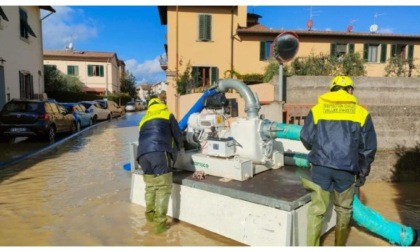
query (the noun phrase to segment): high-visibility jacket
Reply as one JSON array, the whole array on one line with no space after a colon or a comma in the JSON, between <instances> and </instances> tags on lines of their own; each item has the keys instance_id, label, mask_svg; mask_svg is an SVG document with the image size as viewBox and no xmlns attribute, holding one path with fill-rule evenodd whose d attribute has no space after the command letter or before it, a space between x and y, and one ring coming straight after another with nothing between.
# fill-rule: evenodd
<instances>
[{"instance_id":1,"label":"high-visibility jacket","mask_svg":"<svg viewBox=\"0 0 420 252\"><path fill-rule=\"evenodd\" d=\"M370 172L370 165L374 160L377 147L377 142L375 129L369 112L363 107L358 104L356 97L342 90L334 92L329 92L322 95L318 98L318 104L312 107L308 115L305 119L304 124L301 131L300 138L305 147L309 150L308 161L314 165L349 171L353 172L362 176L367 176Z\"/></svg>"},{"instance_id":2,"label":"high-visibility jacket","mask_svg":"<svg viewBox=\"0 0 420 252\"><path fill-rule=\"evenodd\" d=\"M182 138L182 132L181 132L177 121L165 104L159 103L160 104L155 104L149 107L146 113L139 124L139 133L137 155L137 160L142 155L151 152L167 152L172 154L173 159L175 159L179 149L183 147Z\"/></svg>"}]
</instances>

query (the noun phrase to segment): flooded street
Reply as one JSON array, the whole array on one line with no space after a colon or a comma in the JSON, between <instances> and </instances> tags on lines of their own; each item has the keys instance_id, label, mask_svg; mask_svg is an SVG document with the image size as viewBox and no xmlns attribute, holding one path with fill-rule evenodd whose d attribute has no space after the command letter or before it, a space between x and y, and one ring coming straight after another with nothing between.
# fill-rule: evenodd
<instances>
[{"instance_id":1,"label":"flooded street","mask_svg":"<svg viewBox=\"0 0 420 252\"><path fill-rule=\"evenodd\" d=\"M146 224L143 207L129 202L131 174L122 168L129 160L128 146L130 142L136 141L138 136L137 125L144 112L130 114L120 119L102 123L81 133L59 145L16 164L0 170L0 245L5 246L137 246L241 246L242 244L183 222L173 222L169 231L161 235L155 235L151 224ZM385 218L420 229L420 198L418 194L420 183L368 183L362 188L361 199L364 204L382 214ZM388 242L359 228L353 227L348 242L348 246L391 246ZM329 246L334 244L334 231L324 235L323 244Z\"/></svg>"}]
</instances>

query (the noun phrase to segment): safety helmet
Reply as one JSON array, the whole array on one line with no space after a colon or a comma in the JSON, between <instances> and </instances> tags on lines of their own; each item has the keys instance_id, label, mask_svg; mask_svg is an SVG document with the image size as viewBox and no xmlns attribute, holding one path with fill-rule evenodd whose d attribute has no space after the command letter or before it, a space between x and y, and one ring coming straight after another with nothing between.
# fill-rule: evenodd
<instances>
[{"instance_id":1,"label":"safety helmet","mask_svg":"<svg viewBox=\"0 0 420 252\"><path fill-rule=\"evenodd\" d=\"M352 79L350 77L346 76L335 76L331 82L330 89L331 90L332 90L334 86L349 87L350 87L354 88L354 84Z\"/></svg>"},{"instance_id":2,"label":"safety helmet","mask_svg":"<svg viewBox=\"0 0 420 252\"><path fill-rule=\"evenodd\" d=\"M163 103L160 99L156 98L152 98L148 103L148 107L149 107L155 104L163 104Z\"/></svg>"}]
</instances>

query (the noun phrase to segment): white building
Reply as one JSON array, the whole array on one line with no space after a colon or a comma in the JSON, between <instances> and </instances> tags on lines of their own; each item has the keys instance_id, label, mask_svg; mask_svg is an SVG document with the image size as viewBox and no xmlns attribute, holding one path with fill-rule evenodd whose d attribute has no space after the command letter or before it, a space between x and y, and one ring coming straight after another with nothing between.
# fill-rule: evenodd
<instances>
[{"instance_id":1,"label":"white building","mask_svg":"<svg viewBox=\"0 0 420 252\"><path fill-rule=\"evenodd\" d=\"M56 12L51 6L0 6L0 108L8 101L14 98L35 98L44 92L43 55L42 34L42 20L48 16L41 17L41 9L49 11L51 14Z\"/></svg>"}]
</instances>

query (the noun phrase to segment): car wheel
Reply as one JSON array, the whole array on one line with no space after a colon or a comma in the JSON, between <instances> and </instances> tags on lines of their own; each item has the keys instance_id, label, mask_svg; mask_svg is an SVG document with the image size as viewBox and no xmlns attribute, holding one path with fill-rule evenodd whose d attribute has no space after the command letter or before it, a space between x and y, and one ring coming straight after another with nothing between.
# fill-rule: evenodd
<instances>
[{"instance_id":1,"label":"car wheel","mask_svg":"<svg viewBox=\"0 0 420 252\"><path fill-rule=\"evenodd\" d=\"M81 123L78 121L76 124L76 130L78 133L81 129ZM73 131L73 133L74 133L74 132Z\"/></svg>"},{"instance_id":2,"label":"car wheel","mask_svg":"<svg viewBox=\"0 0 420 252\"><path fill-rule=\"evenodd\" d=\"M112 114L108 114L107 120L110 121L112 120Z\"/></svg>"},{"instance_id":3,"label":"car wheel","mask_svg":"<svg viewBox=\"0 0 420 252\"><path fill-rule=\"evenodd\" d=\"M93 125L93 120L92 117L89 121L89 127Z\"/></svg>"},{"instance_id":4,"label":"car wheel","mask_svg":"<svg viewBox=\"0 0 420 252\"><path fill-rule=\"evenodd\" d=\"M47 139L51 144L55 142L56 134L55 128L52 126L51 126L48 131L47 138Z\"/></svg>"},{"instance_id":5,"label":"car wheel","mask_svg":"<svg viewBox=\"0 0 420 252\"><path fill-rule=\"evenodd\" d=\"M93 124L96 124L97 122L97 118L96 114L93 118Z\"/></svg>"}]
</instances>

